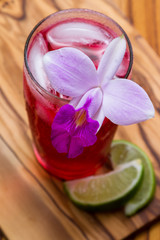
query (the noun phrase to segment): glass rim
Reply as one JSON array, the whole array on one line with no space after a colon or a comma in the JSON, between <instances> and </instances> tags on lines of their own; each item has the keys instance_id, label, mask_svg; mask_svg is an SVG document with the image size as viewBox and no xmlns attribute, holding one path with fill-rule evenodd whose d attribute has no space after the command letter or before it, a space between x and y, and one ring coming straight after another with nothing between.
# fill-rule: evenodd
<instances>
[{"instance_id":1,"label":"glass rim","mask_svg":"<svg viewBox=\"0 0 160 240\"><path fill-rule=\"evenodd\" d=\"M53 16L57 15L57 14L73 12L89 12L94 14L99 15L107 19L115 24L120 30L124 35L127 42L129 48L130 58L129 65L126 74L124 78L128 78L129 75L131 71L133 63L133 52L131 43L126 33L120 25L115 21L111 18L104 14L90 9L82 8L70 8L72 9L67 9L59 11L56 12L51 14L44 18L36 24L29 34L25 43L24 52L24 62L27 72L34 84L43 92L50 97L58 99L65 102L68 102L68 100L57 96L48 91L39 84L39 83L34 77L29 67L27 56L27 52L30 41L31 38L38 27L46 20Z\"/></svg>"}]
</instances>

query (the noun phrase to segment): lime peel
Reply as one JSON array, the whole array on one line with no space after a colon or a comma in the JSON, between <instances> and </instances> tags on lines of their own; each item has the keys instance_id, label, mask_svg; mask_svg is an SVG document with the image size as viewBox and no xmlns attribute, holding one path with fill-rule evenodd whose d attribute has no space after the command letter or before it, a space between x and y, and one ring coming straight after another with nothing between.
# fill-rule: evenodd
<instances>
[{"instance_id":1,"label":"lime peel","mask_svg":"<svg viewBox=\"0 0 160 240\"><path fill-rule=\"evenodd\" d=\"M153 168L149 158L148 157L145 152L136 145L124 140L116 140L112 142L111 151L111 160L112 164L115 169L122 164L127 162L131 162L135 157L140 158L144 167L144 172L141 183L138 190L137 191L133 197L126 203L124 211L127 216L131 216L144 207L151 201L154 195L155 189L155 176Z\"/></svg>"},{"instance_id":2,"label":"lime peel","mask_svg":"<svg viewBox=\"0 0 160 240\"><path fill-rule=\"evenodd\" d=\"M97 176L93 176L81 179L76 180L68 181L64 183L64 188L71 201L79 207L83 209L90 210L109 210L117 208L123 205L134 193L137 189L142 178L143 170L143 166L140 159L136 159L135 161L118 166L116 170L109 173Z\"/></svg>"}]
</instances>

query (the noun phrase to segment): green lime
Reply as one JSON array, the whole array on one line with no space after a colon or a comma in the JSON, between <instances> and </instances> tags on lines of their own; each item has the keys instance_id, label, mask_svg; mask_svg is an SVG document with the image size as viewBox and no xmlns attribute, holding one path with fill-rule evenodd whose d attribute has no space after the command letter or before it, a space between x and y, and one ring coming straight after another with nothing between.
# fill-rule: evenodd
<instances>
[{"instance_id":1,"label":"green lime","mask_svg":"<svg viewBox=\"0 0 160 240\"><path fill-rule=\"evenodd\" d=\"M117 165L126 163L131 161L137 158L141 160L144 167L144 173L142 177L142 180L138 189L134 196L126 203L125 208L125 213L128 217L134 214L139 210L145 206L150 202L154 195L155 189L155 176L153 168L151 163L148 157L145 152L144 152L137 146L127 141L123 140L116 140L112 142L110 154L113 167L115 170L117 167Z\"/></svg>"},{"instance_id":2,"label":"green lime","mask_svg":"<svg viewBox=\"0 0 160 240\"><path fill-rule=\"evenodd\" d=\"M137 188L142 178L143 166L140 159L137 159L131 162L118 166L116 170L105 174L96 176L92 176L85 178L76 180L68 181L64 183L64 188L70 199L78 206L84 209L89 210L107 210L114 209L123 205L133 195Z\"/></svg>"}]
</instances>

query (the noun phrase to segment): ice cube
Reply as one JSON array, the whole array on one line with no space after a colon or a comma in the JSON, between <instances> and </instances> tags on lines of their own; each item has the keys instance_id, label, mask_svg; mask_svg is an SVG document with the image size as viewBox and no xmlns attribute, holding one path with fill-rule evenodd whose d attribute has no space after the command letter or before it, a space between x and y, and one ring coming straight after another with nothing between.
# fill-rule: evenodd
<instances>
[{"instance_id":1,"label":"ice cube","mask_svg":"<svg viewBox=\"0 0 160 240\"><path fill-rule=\"evenodd\" d=\"M48 31L47 35L47 39L53 49L54 49L67 46L71 46L71 44L76 45L74 44L86 45L90 45L94 43L95 42L101 42L108 45L108 41L110 40L111 36L106 31L99 27L98 26L86 23L78 22L70 22L66 23L63 23L54 27L50 30Z\"/></svg>"},{"instance_id":2,"label":"ice cube","mask_svg":"<svg viewBox=\"0 0 160 240\"><path fill-rule=\"evenodd\" d=\"M113 38L113 36L103 29L96 25L80 22L70 22L66 23L63 23L54 27L50 30L48 32L46 36L47 36L47 40L50 44L50 45L53 50L58 49L62 47L75 47L85 53L94 63L97 69L97 67L99 62L105 50L109 43Z\"/></svg>"},{"instance_id":3,"label":"ice cube","mask_svg":"<svg viewBox=\"0 0 160 240\"><path fill-rule=\"evenodd\" d=\"M44 70L43 65L42 59L45 53L46 54L48 52L48 48L46 43L44 39L42 34L40 32L35 38L32 43L31 48L29 52L28 59L29 66L32 73L34 77L40 85L44 88L49 91L51 88L50 83Z\"/></svg>"}]
</instances>

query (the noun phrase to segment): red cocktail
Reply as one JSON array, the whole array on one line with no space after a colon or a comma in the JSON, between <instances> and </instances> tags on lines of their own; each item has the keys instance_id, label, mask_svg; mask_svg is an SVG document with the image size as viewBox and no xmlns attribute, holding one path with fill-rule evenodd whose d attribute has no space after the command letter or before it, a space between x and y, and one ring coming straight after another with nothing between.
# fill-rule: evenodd
<instances>
[{"instance_id":1,"label":"red cocktail","mask_svg":"<svg viewBox=\"0 0 160 240\"><path fill-rule=\"evenodd\" d=\"M51 127L54 117L61 107L70 102L70 97L61 95L53 89L44 70L42 60L44 54L50 51L65 47L73 47L78 49L85 53L93 62L97 69L100 60L109 43L116 37L124 34L127 41L127 49L120 67L117 72L117 77L122 77L129 78L132 65L132 49L128 38L126 34L117 23L104 15L90 10L79 9L60 11L52 15L43 20L35 27L28 37L25 48L24 82L24 94L26 102L26 107L33 138L33 145L35 154L38 160L43 167L52 174L63 179L71 179L83 177L93 174L106 160L106 157L117 126L106 118L97 134L97 141L93 146L85 147L83 153L79 156L75 158L67 158L66 153L58 153L56 149L53 146L51 140Z\"/></svg>"}]
</instances>

